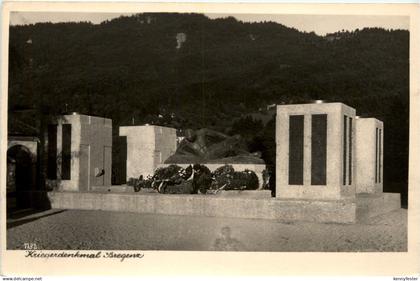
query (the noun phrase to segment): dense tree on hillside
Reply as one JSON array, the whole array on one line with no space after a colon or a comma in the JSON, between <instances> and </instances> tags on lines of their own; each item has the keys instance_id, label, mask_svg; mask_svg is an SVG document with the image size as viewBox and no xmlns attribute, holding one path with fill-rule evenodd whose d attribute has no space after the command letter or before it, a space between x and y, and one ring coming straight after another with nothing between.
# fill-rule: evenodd
<instances>
[{"instance_id":1,"label":"dense tree on hillside","mask_svg":"<svg viewBox=\"0 0 420 281\"><path fill-rule=\"evenodd\" d=\"M248 139L252 139L259 132L263 129L263 125L261 120L257 120L253 118L250 116L246 116L239 119L233 123L232 127L231 134L238 134L242 136L243 138Z\"/></svg>"}]
</instances>

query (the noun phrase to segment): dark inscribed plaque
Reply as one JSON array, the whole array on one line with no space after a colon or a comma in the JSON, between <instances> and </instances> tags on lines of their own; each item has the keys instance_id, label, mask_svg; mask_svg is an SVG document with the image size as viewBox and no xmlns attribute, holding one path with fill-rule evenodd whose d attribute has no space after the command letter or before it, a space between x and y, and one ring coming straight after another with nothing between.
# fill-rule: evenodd
<instances>
[{"instance_id":1,"label":"dark inscribed plaque","mask_svg":"<svg viewBox=\"0 0 420 281\"><path fill-rule=\"evenodd\" d=\"M47 171L47 175L48 179L56 179L57 177L57 125L48 125L48 148Z\"/></svg>"},{"instance_id":2,"label":"dark inscribed plaque","mask_svg":"<svg viewBox=\"0 0 420 281\"><path fill-rule=\"evenodd\" d=\"M126 183L127 161L127 136L118 136L113 138L112 155L112 178L111 180L113 185L118 185Z\"/></svg>"},{"instance_id":3,"label":"dark inscribed plaque","mask_svg":"<svg viewBox=\"0 0 420 281\"><path fill-rule=\"evenodd\" d=\"M349 165L348 180L348 184L351 185L352 183L352 147L352 128L353 130L352 121L353 120L350 116L348 119L349 119L349 152L348 150L349 156Z\"/></svg>"},{"instance_id":4,"label":"dark inscribed plaque","mask_svg":"<svg viewBox=\"0 0 420 281\"><path fill-rule=\"evenodd\" d=\"M382 154L382 129L379 129L379 141L378 158L378 182L381 183L381 166L382 158L381 160Z\"/></svg>"},{"instance_id":5,"label":"dark inscribed plaque","mask_svg":"<svg viewBox=\"0 0 420 281\"><path fill-rule=\"evenodd\" d=\"M289 185L303 185L303 165L304 137L304 115L294 115L289 117Z\"/></svg>"},{"instance_id":6,"label":"dark inscribed plaque","mask_svg":"<svg viewBox=\"0 0 420 281\"><path fill-rule=\"evenodd\" d=\"M311 152L311 185L326 185L326 176L327 154L327 114L317 114L312 116L312 129Z\"/></svg>"},{"instance_id":7,"label":"dark inscribed plaque","mask_svg":"<svg viewBox=\"0 0 420 281\"><path fill-rule=\"evenodd\" d=\"M344 123L343 142L343 185L346 185L347 171L347 116L344 116Z\"/></svg>"},{"instance_id":8,"label":"dark inscribed plaque","mask_svg":"<svg viewBox=\"0 0 420 281\"><path fill-rule=\"evenodd\" d=\"M70 180L71 174L70 170L71 166L71 131L72 127L71 124L63 124L62 129L62 165L61 178L64 180Z\"/></svg>"},{"instance_id":9,"label":"dark inscribed plaque","mask_svg":"<svg viewBox=\"0 0 420 281\"><path fill-rule=\"evenodd\" d=\"M376 128L376 137L375 154L375 183L378 183L378 156L379 152L378 154L379 144L379 140L378 136L379 136L378 128Z\"/></svg>"}]
</instances>

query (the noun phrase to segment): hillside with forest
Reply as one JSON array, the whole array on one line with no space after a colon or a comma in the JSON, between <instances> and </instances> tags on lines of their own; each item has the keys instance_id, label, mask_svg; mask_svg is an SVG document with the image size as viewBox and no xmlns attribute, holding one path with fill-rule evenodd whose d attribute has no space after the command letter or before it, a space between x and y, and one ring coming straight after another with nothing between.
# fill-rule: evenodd
<instances>
[{"instance_id":1,"label":"hillside with forest","mask_svg":"<svg viewBox=\"0 0 420 281\"><path fill-rule=\"evenodd\" d=\"M151 13L122 17L97 24L86 23L42 23L10 27L9 68L9 134L39 134L40 120L66 112L75 112L112 118L116 135L118 126L149 123L175 127L179 129L207 127L230 134L239 133L247 140L251 150L260 150L268 164L274 164L274 122L268 105L301 102L317 99L343 102L357 109L359 115L376 117L385 122L385 181L393 183L406 183L408 167L409 88L409 32L405 30L388 30L373 28L351 31L342 31L324 36L299 31L274 22L245 23L232 18L212 19L200 14L165 14Z\"/></svg>"}]
</instances>

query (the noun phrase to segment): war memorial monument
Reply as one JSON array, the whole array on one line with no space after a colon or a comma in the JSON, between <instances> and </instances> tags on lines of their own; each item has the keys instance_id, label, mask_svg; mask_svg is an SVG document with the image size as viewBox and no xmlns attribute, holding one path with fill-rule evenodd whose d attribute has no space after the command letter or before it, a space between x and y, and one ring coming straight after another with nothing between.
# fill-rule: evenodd
<instances>
[{"instance_id":1,"label":"war memorial monument","mask_svg":"<svg viewBox=\"0 0 420 281\"><path fill-rule=\"evenodd\" d=\"M82 115L64 116L60 120L69 120L57 126L56 150L64 154L60 163L63 170L65 160L70 162L68 176L61 176L53 191L48 194L53 208L124 211L174 215L189 215L262 219L273 219L283 221L304 221L350 223L400 208L400 194L382 192L383 151L383 123L375 118L364 118L356 116L356 110L342 103L317 102L306 104L278 105L276 119L276 180L275 193L262 189L265 164L257 155L248 153L237 136L228 136L211 130L187 131L186 137L178 144L175 129L158 126L132 126L120 127L120 136L127 136L127 179L139 177L144 178L151 177L156 169L176 164L184 168L197 164L204 165L211 171L228 164L240 171L252 171L258 176L258 188L254 190L225 191L206 194L162 194L155 192L145 192L133 193L133 189L110 186L110 158L111 120ZM67 133L64 129L68 123L74 126Z\"/></svg>"}]
</instances>

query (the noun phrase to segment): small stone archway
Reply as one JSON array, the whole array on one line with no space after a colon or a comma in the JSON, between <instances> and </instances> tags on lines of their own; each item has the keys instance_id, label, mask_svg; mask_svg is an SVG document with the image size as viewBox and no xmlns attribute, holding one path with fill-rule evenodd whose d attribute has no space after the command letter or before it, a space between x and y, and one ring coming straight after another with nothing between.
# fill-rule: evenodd
<instances>
[{"instance_id":1,"label":"small stone archway","mask_svg":"<svg viewBox=\"0 0 420 281\"><path fill-rule=\"evenodd\" d=\"M32 207L31 192L36 188L37 172L37 142L32 141L25 141L23 143L19 143L19 141L9 141L7 153L7 210L28 208ZM24 145L28 142L29 142L29 145Z\"/></svg>"}]
</instances>

